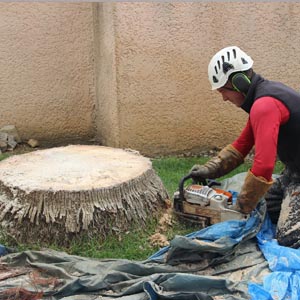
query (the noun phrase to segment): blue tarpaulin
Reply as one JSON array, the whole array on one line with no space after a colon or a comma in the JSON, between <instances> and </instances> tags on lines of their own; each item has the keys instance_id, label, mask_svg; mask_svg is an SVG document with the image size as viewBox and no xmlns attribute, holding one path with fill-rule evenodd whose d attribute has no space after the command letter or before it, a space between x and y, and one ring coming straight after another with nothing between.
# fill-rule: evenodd
<instances>
[{"instance_id":1,"label":"blue tarpaulin","mask_svg":"<svg viewBox=\"0 0 300 300\"><path fill-rule=\"evenodd\" d=\"M294 249L278 245L277 240L274 239L274 227L269 218L266 218L260 231L257 235L257 239L259 247L268 263L269 267L272 272L264 278L263 282L261 285L249 283L249 293L252 297L252 299L258 299L265 300L274 299L279 300L283 299L296 300L300 300L300 249Z\"/></svg>"},{"instance_id":2,"label":"blue tarpaulin","mask_svg":"<svg viewBox=\"0 0 300 300\"><path fill-rule=\"evenodd\" d=\"M5 247L6 246L0 245L0 256L2 256L8 254L9 250Z\"/></svg>"}]
</instances>

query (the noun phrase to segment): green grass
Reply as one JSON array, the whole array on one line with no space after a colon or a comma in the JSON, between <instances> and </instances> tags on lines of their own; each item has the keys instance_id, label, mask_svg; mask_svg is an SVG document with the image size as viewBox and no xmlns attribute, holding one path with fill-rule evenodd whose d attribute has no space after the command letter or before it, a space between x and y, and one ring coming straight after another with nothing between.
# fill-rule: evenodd
<instances>
[{"instance_id":1,"label":"green grass","mask_svg":"<svg viewBox=\"0 0 300 300\"><path fill-rule=\"evenodd\" d=\"M83 237L81 240L73 243L67 248L60 248L53 244L48 248L65 251L71 254L89 257L100 258L124 258L132 260L144 260L159 249L158 247L152 247L149 242L149 237L154 234L157 226L157 222L153 220L143 229L135 227L129 229L126 233L121 236L111 236L104 241L94 238ZM178 186L179 180L186 175L194 164L203 164L210 158L199 157L185 158L169 157L167 158L152 159L153 167L162 180L171 199ZM184 235L192 231L197 230L197 228L182 224L177 221L173 225L165 234L170 241L176 235ZM251 167L251 163L248 161L235 170L223 178L232 176L238 173L247 171ZM0 233L0 243L10 247L11 239ZM18 250L33 249L38 250L40 245L18 245ZM283 168L282 164L278 162L273 173L279 173ZM11 154L0 154L0 161L11 155Z\"/></svg>"},{"instance_id":2,"label":"green grass","mask_svg":"<svg viewBox=\"0 0 300 300\"><path fill-rule=\"evenodd\" d=\"M3 160L8 157L11 156L11 153L3 153L1 154L0 155L0 161Z\"/></svg>"}]
</instances>

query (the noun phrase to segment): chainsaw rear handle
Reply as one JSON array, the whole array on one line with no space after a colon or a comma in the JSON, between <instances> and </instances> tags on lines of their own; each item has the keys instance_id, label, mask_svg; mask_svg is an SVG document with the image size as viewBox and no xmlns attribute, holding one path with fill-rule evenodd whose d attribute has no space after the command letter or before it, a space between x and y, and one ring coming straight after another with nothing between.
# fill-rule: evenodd
<instances>
[{"instance_id":1,"label":"chainsaw rear handle","mask_svg":"<svg viewBox=\"0 0 300 300\"><path fill-rule=\"evenodd\" d=\"M192 175L192 173L189 173L189 174L185 176L180 180L179 185L179 197L180 201L184 201L184 183L188 180L193 178ZM200 184L207 185L207 183L206 179L202 178L197 181L199 182L195 182L194 178L193 181L196 185L198 183Z\"/></svg>"}]
</instances>

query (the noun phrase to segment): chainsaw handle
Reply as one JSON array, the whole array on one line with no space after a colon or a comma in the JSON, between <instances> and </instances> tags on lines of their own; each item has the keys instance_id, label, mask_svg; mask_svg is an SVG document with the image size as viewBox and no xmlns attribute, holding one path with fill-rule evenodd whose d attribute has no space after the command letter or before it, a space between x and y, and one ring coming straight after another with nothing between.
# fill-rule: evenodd
<instances>
[{"instance_id":1,"label":"chainsaw handle","mask_svg":"<svg viewBox=\"0 0 300 300\"><path fill-rule=\"evenodd\" d=\"M184 185L185 181L186 181L193 178L193 183L197 184L198 183L203 185L207 185L207 183L206 179L202 178L201 178L198 180L196 182L192 176L192 173L191 173L187 175L182 178L179 183L179 197L181 201L184 201Z\"/></svg>"}]
</instances>

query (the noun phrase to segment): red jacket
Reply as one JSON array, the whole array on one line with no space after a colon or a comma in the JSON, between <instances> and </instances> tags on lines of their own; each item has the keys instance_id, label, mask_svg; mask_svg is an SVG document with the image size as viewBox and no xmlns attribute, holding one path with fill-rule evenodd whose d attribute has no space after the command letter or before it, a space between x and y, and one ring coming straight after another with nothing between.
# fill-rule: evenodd
<instances>
[{"instance_id":1,"label":"red jacket","mask_svg":"<svg viewBox=\"0 0 300 300\"><path fill-rule=\"evenodd\" d=\"M255 155L253 164L251 170L255 176L261 176L270 182L276 160L277 150L277 145L279 129L280 125L286 123L289 119L290 115L289 111L282 102L272 97L266 97L261 97L255 101L251 109L248 121L240 136L233 142L232 146L235 148L245 156L249 153L253 146L255 146Z\"/></svg>"}]
</instances>

